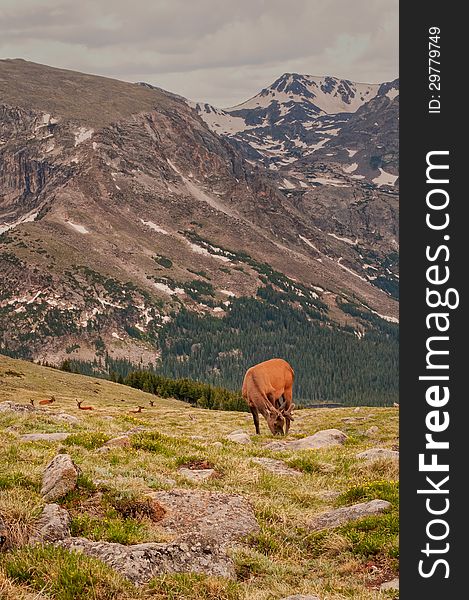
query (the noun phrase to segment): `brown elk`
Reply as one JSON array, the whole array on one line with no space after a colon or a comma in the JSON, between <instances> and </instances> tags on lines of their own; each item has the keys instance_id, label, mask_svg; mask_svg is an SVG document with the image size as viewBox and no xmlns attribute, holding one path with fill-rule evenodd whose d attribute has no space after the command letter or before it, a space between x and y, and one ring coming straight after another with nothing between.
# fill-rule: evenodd
<instances>
[{"instance_id":1,"label":"brown elk","mask_svg":"<svg viewBox=\"0 0 469 600\"><path fill-rule=\"evenodd\" d=\"M52 397L49 399L40 400L39 403L41 405L47 405L51 404L56 401L56 400L54 396L50 396Z\"/></svg>"},{"instance_id":2,"label":"brown elk","mask_svg":"<svg viewBox=\"0 0 469 600\"><path fill-rule=\"evenodd\" d=\"M30 404L33 408L35 406L35 402L34 399L30 399Z\"/></svg>"},{"instance_id":3,"label":"brown elk","mask_svg":"<svg viewBox=\"0 0 469 600\"><path fill-rule=\"evenodd\" d=\"M84 401L78 401L80 400L76 399L76 402L78 409L83 410L94 410L94 407L90 406L82 406L82 402Z\"/></svg>"},{"instance_id":4,"label":"brown elk","mask_svg":"<svg viewBox=\"0 0 469 600\"><path fill-rule=\"evenodd\" d=\"M292 389L294 378L294 372L289 363L282 359L275 358L258 364L247 370L243 381L242 394L248 404L253 417L256 433L260 434L259 419L259 413L263 415L273 435L283 435L285 426L285 434L289 433L290 423L293 419L292 414L294 406L292 399Z\"/></svg>"},{"instance_id":5,"label":"brown elk","mask_svg":"<svg viewBox=\"0 0 469 600\"><path fill-rule=\"evenodd\" d=\"M150 400L149 403L151 407L154 407L155 403L153 400Z\"/></svg>"},{"instance_id":6,"label":"brown elk","mask_svg":"<svg viewBox=\"0 0 469 600\"><path fill-rule=\"evenodd\" d=\"M138 406L136 410L128 411L131 413L141 413L144 407L142 406Z\"/></svg>"}]
</instances>

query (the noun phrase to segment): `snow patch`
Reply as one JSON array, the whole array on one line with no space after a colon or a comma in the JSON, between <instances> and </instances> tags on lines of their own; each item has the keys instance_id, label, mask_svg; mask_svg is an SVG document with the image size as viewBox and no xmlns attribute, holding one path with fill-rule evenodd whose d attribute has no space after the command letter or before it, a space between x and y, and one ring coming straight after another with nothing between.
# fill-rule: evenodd
<instances>
[{"instance_id":1,"label":"snow patch","mask_svg":"<svg viewBox=\"0 0 469 600\"><path fill-rule=\"evenodd\" d=\"M353 163L349 165L344 165L342 166L342 170L346 173L353 173L358 167L358 163Z\"/></svg>"},{"instance_id":2,"label":"snow patch","mask_svg":"<svg viewBox=\"0 0 469 600\"><path fill-rule=\"evenodd\" d=\"M146 221L140 218L141 223L158 233L160 233L164 235L168 235L168 232L164 229L154 223L155 222L150 221Z\"/></svg>"},{"instance_id":3,"label":"snow patch","mask_svg":"<svg viewBox=\"0 0 469 600\"><path fill-rule=\"evenodd\" d=\"M340 241L342 241L354 246L357 245L358 241L358 240L353 241L350 238L344 237L339 236L333 233L326 234Z\"/></svg>"},{"instance_id":4,"label":"snow patch","mask_svg":"<svg viewBox=\"0 0 469 600\"><path fill-rule=\"evenodd\" d=\"M378 188L384 185L394 186L395 183L398 178L398 175L395 175L388 173L381 168L379 168L380 174L380 175L373 179L373 183L377 184Z\"/></svg>"},{"instance_id":5,"label":"snow patch","mask_svg":"<svg viewBox=\"0 0 469 600\"><path fill-rule=\"evenodd\" d=\"M82 225L78 224L75 223L70 220L66 220L65 222L78 232L82 234L86 234L90 233L88 229Z\"/></svg>"},{"instance_id":6,"label":"snow patch","mask_svg":"<svg viewBox=\"0 0 469 600\"><path fill-rule=\"evenodd\" d=\"M77 131L74 132L75 137L75 141L74 143L75 147L87 140L90 139L94 132L94 130L92 129L88 129L84 127L79 127Z\"/></svg>"}]
</instances>

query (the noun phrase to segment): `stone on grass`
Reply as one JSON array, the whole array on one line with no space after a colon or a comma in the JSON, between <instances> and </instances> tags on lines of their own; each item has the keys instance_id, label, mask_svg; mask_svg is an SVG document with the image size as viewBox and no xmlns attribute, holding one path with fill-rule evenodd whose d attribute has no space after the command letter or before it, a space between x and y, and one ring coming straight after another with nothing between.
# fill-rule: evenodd
<instances>
[{"instance_id":1,"label":"stone on grass","mask_svg":"<svg viewBox=\"0 0 469 600\"><path fill-rule=\"evenodd\" d=\"M157 574L172 573L204 573L209 575L225 577L235 577L234 563L229 555L230 548L237 544L246 535L259 532L259 526L250 505L242 496L210 491L177 489L169 491L158 491L147 494L158 506L162 515L157 525L174 538L170 543L146 543L127 546L115 543L91 541L85 538L69 538L59 541L56 545L98 558L135 583L144 584Z\"/></svg>"},{"instance_id":2,"label":"stone on grass","mask_svg":"<svg viewBox=\"0 0 469 600\"><path fill-rule=\"evenodd\" d=\"M380 590L382 591L389 590L399 590L399 578L395 578L395 579L385 582L380 586Z\"/></svg>"},{"instance_id":3,"label":"stone on grass","mask_svg":"<svg viewBox=\"0 0 469 600\"><path fill-rule=\"evenodd\" d=\"M375 425L373 426L372 426L368 429L365 431L365 435L366 435L369 437L373 437L379 432L379 428Z\"/></svg>"},{"instance_id":4,"label":"stone on grass","mask_svg":"<svg viewBox=\"0 0 469 600\"><path fill-rule=\"evenodd\" d=\"M241 444L248 444L252 441L250 437L246 432L242 431L235 431L227 435L227 439L233 442Z\"/></svg>"},{"instance_id":5,"label":"stone on grass","mask_svg":"<svg viewBox=\"0 0 469 600\"><path fill-rule=\"evenodd\" d=\"M319 448L329 447L343 444L347 438L346 434L339 430L335 429L329 429L327 430L322 430L310 436L296 440L287 442L283 441L275 441L268 444L265 447L274 451L285 450L320 449Z\"/></svg>"},{"instance_id":6,"label":"stone on grass","mask_svg":"<svg viewBox=\"0 0 469 600\"><path fill-rule=\"evenodd\" d=\"M46 543L58 541L70 537L70 526L71 520L68 511L60 507L58 504L52 503L44 506L42 513L35 524L35 532L30 538L29 543Z\"/></svg>"},{"instance_id":7,"label":"stone on grass","mask_svg":"<svg viewBox=\"0 0 469 600\"><path fill-rule=\"evenodd\" d=\"M277 475L284 476L301 476L302 473L290 467L283 461L275 459L259 457L252 457L250 460L262 466L267 470Z\"/></svg>"},{"instance_id":8,"label":"stone on grass","mask_svg":"<svg viewBox=\"0 0 469 600\"><path fill-rule=\"evenodd\" d=\"M9 411L18 412L32 412L36 410L32 405L28 404L21 404L15 403L11 401L5 401L0 403L0 412L5 412Z\"/></svg>"},{"instance_id":9,"label":"stone on grass","mask_svg":"<svg viewBox=\"0 0 469 600\"><path fill-rule=\"evenodd\" d=\"M47 466L44 472L43 477L41 493L45 500L50 502L57 500L76 488L79 471L68 454L57 454Z\"/></svg>"},{"instance_id":10,"label":"stone on grass","mask_svg":"<svg viewBox=\"0 0 469 600\"><path fill-rule=\"evenodd\" d=\"M222 442L218 441L217 441L213 443L212 446L218 448L223 448L224 446Z\"/></svg>"},{"instance_id":11,"label":"stone on grass","mask_svg":"<svg viewBox=\"0 0 469 600\"><path fill-rule=\"evenodd\" d=\"M65 413L60 413L56 415L54 415L54 419L74 425L74 424L78 424L81 420L76 416Z\"/></svg>"},{"instance_id":12,"label":"stone on grass","mask_svg":"<svg viewBox=\"0 0 469 600\"><path fill-rule=\"evenodd\" d=\"M369 516L381 514L391 507L391 503L384 500L376 499L371 501L357 504L332 510L321 514L310 522L309 528L314 531L334 528L359 519Z\"/></svg>"},{"instance_id":13,"label":"stone on grass","mask_svg":"<svg viewBox=\"0 0 469 600\"><path fill-rule=\"evenodd\" d=\"M21 435L20 438L21 441L29 442L40 441L62 441L66 439L72 434L65 432L57 432L55 433L34 433Z\"/></svg>"},{"instance_id":14,"label":"stone on grass","mask_svg":"<svg viewBox=\"0 0 469 600\"><path fill-rule=\"evenodd\" d=\"M167 543L145 543L133 545L124 545L116 543L91 541L85 538L69 538L59 542L55 545L77 552L82 552L87 555L95 557L102 561L137 585L146 583L153 577L159 574L172 573L203 573L214 576L225 577L234 577L234 565L224 549L215 541L195 536L187 536L184 540Z\"/></svg>"},{"instance_id":15,"label":"stone on grass","mask_svg":"<svg viewBox=\"0 0 469 600\"><path fill-rule=\"evenodd\" d=\"M204 481L213 477L215 473L215 470L210 468L208 469L193 469L182 467L178 469L178 473L190 480L196 482Z\"/></svg>"},{"instance_id":16,"label":"stone on grass","mask_svg":"<svg viewBox=\"0 0 469 600\"><path fill-rule=\"evenodd\" d=\"M193 534L217 540L221 544L225 544L249 534L259 532L259 527L253 511L250 505L241 495L192 489L175 489L167 491L157 491L148 493L147 496L157 501L165 511L165 517L157 524L171 534Z\"/></svg>"},{"instance_id":17,"label":"stone on grass","mask_svg":"<svg viewBox=\"0 0 469 600\"><path fill-rule=\"evenodd\" d=\"M371 461L382 459L388 459L399 460L399 452L397 451L385 448L371 448L356 455L356 458L363 459Z\"/></svg>"},{"instance_id":18,"label":"stone on grass","mask_svg":"<svg viewBox=\"0 0 469 600\"><path fill-rule=\"evenodd\" d=\"M123 435L111 439L107 441L104 445L108 447L129 447L131 446L131 442L129 436L125 435Z\"/></svg>"}]
</instances>

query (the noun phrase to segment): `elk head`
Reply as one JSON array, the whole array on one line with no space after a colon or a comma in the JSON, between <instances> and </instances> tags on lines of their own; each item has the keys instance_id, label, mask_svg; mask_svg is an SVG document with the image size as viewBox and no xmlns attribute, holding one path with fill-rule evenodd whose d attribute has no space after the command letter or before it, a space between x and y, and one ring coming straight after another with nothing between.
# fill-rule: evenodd
<instances>
[{"instance_id":1,"label":"elk head","mask_svg":"<svg viewBox=\"0 0 469 600\"><path fill-rule=\"evenodd\" d=\"M284 435L284 429L285 419L282 413L278 410L272 407L266 408L267 415L266 418L267 424L273 435Z\"/></svg>"}]
</instances>

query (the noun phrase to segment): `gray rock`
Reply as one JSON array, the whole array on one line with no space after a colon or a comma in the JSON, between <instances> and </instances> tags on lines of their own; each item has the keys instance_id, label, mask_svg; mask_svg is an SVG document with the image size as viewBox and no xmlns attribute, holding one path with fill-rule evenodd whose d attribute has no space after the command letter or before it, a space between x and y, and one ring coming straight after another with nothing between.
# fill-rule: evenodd
<instances>
[{"instance_id":1,"label":"gray rock","mask_svg":"<svg viewBox=\"0 0 469 600\"><path fill-rule=\"evenodd\" d=\"M60 498L69 492L75 489L77 483L79 471L68 454L57 454L47 466L43 475L41 494L47 502L54 501Z\"/></svg>"},{"instance_id":2,"label":"gray rock","mask_svg":"<svg viewBox=\"0 0 469 600\"><path fill-rule=\"evenodd\" d=\"M125 435L124 435L113 438L107 441L104 445L106 447L112 448L113 447L129 447L131 446L131 442L129 436Z\"/></svg>"},{"instance_id":3,"label":"gray rock","mask_svg":"<svg viewBox=\"0 0 469 600\"><path fill-rule=\"evenodd\" d=\"M395 579L385 582L380 586L380 590L382 591L389 590L399 590L399 578L395 578Z\"/></svg>"},{"instance_id":4,"label":"gray rock","mask_svg":"<svg viewBox=\"0 0 469 600\"><path fill-rule=\"evenodd\" d=\"M80 419L76 416L65 413L60 413L56 415L54 415L54 419L74 425L80 423Z\"/></svg>"},{"instance_id":5,"label":"gray rock","mask_svg":"<svg viewBox=\"0 0 469 600\"><path fill-rule=\"evenodd\" d=\"M191 469L182 467L177 470L181 475L192 481L197 482L204 481L213 477L215 473L215 469Z\"/></svg>"},{"instance_id":6,"label":"gray rock","mask_svg":"<svg viewBox=\"0 0 469 600\"><path fill-rule=\"evenodd\" d=\"M353 412L359 412L363 409L359 406L355 407Z\"/></svg>"},{"instance_id":7,"label":"gray rock","mask_svg":"<svg viewBox=\"0 0 469 600\"><path fill-rule=\"evenodd\" d=\"M200 573L223 577L234 577L234 565L224 549L215 540L193 536L187 536L183 539L168 543L146 543L127 546L115 543L89 541L85 538L69 538L55 544L67 549L80 552L100 559L121 574L136 584L144 584L157 574L168 573L185 573L189 572Z\"/></svg>"},{"instance_id":8,"label":"gray rock","mask_svg":"<svg viewBox=\"0 0 469 600\"><path fill-rule=\"evenodd\" d=\"M233 442L241 444L248 444L252 442L250 435L243 431L236 431L231 433L227 436L227 439Z\"/></svg>"},{"instance_id":9,"label":"gray rock","mask_svg":"<svg viewBox=\"0 0 469 600\"><path fill-rule=\"evenodd\" d=\"M36 410L32 405L28 404L21 404L15 403L11 401L5 401L0 403L0 412L5 412L9 411L18 412L32 412Z\"/></svg>"},{"instance_id":10,"label":"gray rock","mask_svg":"<svg viewBox=\"0 0 469 600\"><path fill-rule=\"evenodd\" d=\"M69 437L70 433L64 432L58 432L56 433L39 433L25 434L20 436L20 440L25 442L42 441L62 441Z\"/></svg>"},{"instance_id":11,"label":"gray rock","mask_svg":"<svg viewBox=\"0 0 469 600\"><path fill-rule=\"evenodd\" d=\"M371 461L382 459L388 459L399 460L399 453L400 452L384 448L371 448L356 455L356 458L363 459Z\"/></svg>"},{"instance_id":12,"label":"gray rock","mask_svg":"<svg viewBox=\"0 0 469 600\"><path fill-rule=\"evenodd\" d=\"M346 434L336 429L330 429L326 430L322 430L310 436L296 440L287 442L283 441L277 441L269 443L265 447L274 451L285 450L320 449L318 448L329 447L343 444L347 438Z\"/></svg>"},{"instance_id":13,"label":"gray rock","mask_svg":"<svg viewBox=\"0 0 469 600\"><path fill-rule=\"evenodd\" d=\"M363 517L375 515L383 513L391 507L391 503L383 500L376 499L371 501L340 508L323 513L311 521L309 525L311 530L316 531L327 529L334 528L349 522L357 520Z\"/></svg>"},{"instance_id":14,"label":"gray rock","mask_svg":"<svg viewBox=\"0 0 469 600\"><path fill-rule=\"evenodd\" d=\"M252 457L251 461L259 464L269 471L277 475L286 476L292 476L296 477L302 475L302 473L290 467L283 461L269 458L257 457Z\"/></svg>"},{"instance_id":15,"label":"gray rock","mask_svg":"<svg viewBox=\"0 0 469 600\"><path fill-rule=\"evenodd\" d=\"M212 446L218 448L223 448L223 446L224 446L222 442L218 441L217 441L213 443Z\"/></svg>"},{"instance_id":16,"label":"gray rock","mask_svg":"<svg viewBox=\"0 0 469 600\"><path fill-rule=\"evenodd\" d=\"M367 420L367 417L347 417L340 419L345 423L350 423L359 422Z\"/></svg>"},{"instance_id":17,"label":"gray rock","mask_svg":"<svg viewBox=\"0 0 469 600\"><path fill-rule=\"evenodd\" d=\"M46 504L41 515L35 524L35 532L30 538L29 543L42 543L53 542L70 537L70 524L71 520L68 511L62 508L57 504Z\"/></svg>"},{"instance_id":18,"label":"gray rock","mask_svg":"<svg viewBox=\"0 0 469 600\"><path fill-rule=\"evenodd\" d=\"M214 539L221 544L229 543L251 533L259 532L259 527L253 511L249 503L241 495L203 490L174 489L167 491L157 491L146 494L158 503L164 511L164 516L157 524L171 534L178 535L189 534L200 535L206 538Z\"/></svg>"},{"instance_id":19,"label":"gray rock","mask_svg":"<svg viewBox=\"0 0 469 600\"><path fill-rule=\"evenodd\" d=\"M366 435L369 437L373 437L379 432L379 428L375 425L373 426L372 426L368 429L365 431L365 435Z\"/></svg>"}]
</instances>

